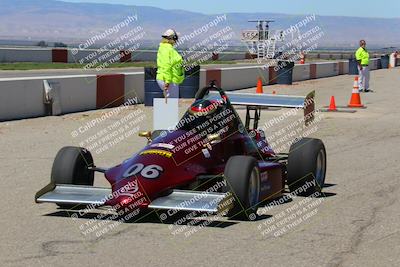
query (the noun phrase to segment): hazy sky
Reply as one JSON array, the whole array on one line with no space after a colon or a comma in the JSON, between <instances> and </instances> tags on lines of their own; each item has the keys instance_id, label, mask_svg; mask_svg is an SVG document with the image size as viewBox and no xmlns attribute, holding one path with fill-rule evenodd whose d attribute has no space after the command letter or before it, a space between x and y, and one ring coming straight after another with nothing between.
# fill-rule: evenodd
<instances>
[{"instance_id":1,"label":"hazy sky","mask_svg":"<svg viewBox=\"0 0 400 267\"><path fill-rule=\"evenodd\" d=\"M256 0L249 1L237 0L144 0L115 0L111 1L107 0L63 0L70 2L86 2L109 3L117 3L135 5L152 6L167 9L180 9L204 13L208 14L213 13L236 12L268 12L292 14L306 14L329 15L347 16L368 17L380 17L391 18L395 17L400 18L400 0L384 0L380 1L374 0L335 0L331 1L327 0Z\"/></svg>"}]
</instances>

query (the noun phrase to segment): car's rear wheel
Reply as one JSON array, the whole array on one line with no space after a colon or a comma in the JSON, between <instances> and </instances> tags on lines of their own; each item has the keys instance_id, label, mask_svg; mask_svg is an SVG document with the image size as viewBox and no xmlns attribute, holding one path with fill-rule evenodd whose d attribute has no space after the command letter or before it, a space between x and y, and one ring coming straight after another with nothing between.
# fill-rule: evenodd
<instances>
[{"instance_id":1,"label":"car's rear wheel","mask_svg":"<svg viewBox=\"0 0 400 267\"><path fill-rule=\"evenodd\" d=\"M290 191L299 195L308 196L316 193L320 193L325 183L326 169L326 151L323 143L320 139L304 138L291 145L288 159L287 174L287 181Z\"/></svg>"},{"instance_id":2,"label":"car's rear wheel","mask_svg":"<svg viewBox=\"0 0 400 267\"><path fill-rule=\"evenodd\" d=\"M60 184L83 185L92 186L94 182L94 172L88 169L89 167L93 167L94 165L92 156L90 152L83 148L75 147L63 147L57 154L54 161L51 174L51 181L55 184ZM68 204L56 203L59 207L64 208L72 208L76 206Z\"/></svg>"},{"instance_id":3,"label":"car's rear wheel","mask_svg":"<svg viewBox=\"0 0 400 267\"><path fill-rule=\"evenodd\" d=\"M228 216L234 218L254 220L257 216L256 213L260 195L260 173L258 168L256 159L249 156L233 156L228 161L225 167L224 176L227 184L223 191L232 193L234 199L233 208L229 211Z\"/></svg>"}]
</instances>

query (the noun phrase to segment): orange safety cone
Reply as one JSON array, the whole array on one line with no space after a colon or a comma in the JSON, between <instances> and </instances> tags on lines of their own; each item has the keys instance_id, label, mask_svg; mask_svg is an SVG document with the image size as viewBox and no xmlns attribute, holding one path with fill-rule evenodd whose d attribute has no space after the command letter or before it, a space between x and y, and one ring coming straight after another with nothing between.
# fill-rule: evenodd
<instances>
[{"instance_id":1,"label":"orange safety cone","mask_svg":"<svg viewBox=\"0 0 400 267\"><path fill-rule=\"evenodd\" d=\"M329 111L337 111L337 109L335 101L335 97L333 96L331 96L330 104L328 110Z\"/></svg>"},{"instance_id":2,"label":"orange safety cone","mask_svg":"<svg viewBox=\"0 0 400 267\"><path fill-rule=\"evenodd\" d=\"M258 78L256 93L259 94L263 94L263 86L261 77Z\"/></svg>"},{"instance_id":3,"label":"orange safety cone","mask_svg":"<svg viewBox=\"0 0 400 267\"><path fill-rule=\"evenodd\" d=\"M305 56L304 52L301 52L300 55L300 62L298 63L302 64L305 64Z\"/></svg>"},{"instance_id":4,"label":"orange safety cone","mask_svg":"<svg viewBox=\"0 0 400 267\"><path fill-rule=\"evenodd\" d=\"M361 99L359 91L358 80L358 76L356 76L354 82L354 84L351 98L348 107L355 108L362 108L365 106L361 104Z\"/></svg>"},{"instance_id":5,"label":"orange safety cone","mask_svg":"<svg viewBox=\"0 0 400 267\"><path fill-rule=\"evenodd\" d=\"M355 113L356 111L357 110L346 109L342 109L346 107L340 106L336 106L335 96L331 96L330 102L329 106L325 106L325 107L318 110L321 112L333 112L350 113Z\"/></svg>"}]
</instances>

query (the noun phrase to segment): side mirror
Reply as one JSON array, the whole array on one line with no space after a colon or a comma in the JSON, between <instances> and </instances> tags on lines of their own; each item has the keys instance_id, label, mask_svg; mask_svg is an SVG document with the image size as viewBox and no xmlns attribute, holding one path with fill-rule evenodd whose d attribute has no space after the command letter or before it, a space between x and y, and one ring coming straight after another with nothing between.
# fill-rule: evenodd
<instances>
[{"instance_id":1,"label":"side mirror","mask_svg":"<svg viewBox=\"0 0 400 267\"><path fill-rule=\"evenodd\" d=\"M149 131L142 131L138 133L139 138L140 137L151 138L151 132Z\"/></svg>"},{"instance_id":2,"label":"side mirror","mask_svg":"<svg viewBox=\"0 0 400 267\"><path fill-rule=\"evenodd\" d=\"M138 136L141 137L147 138L147 139L150 144L151 140L151 135L152 135L150 131L142 131L138 133Z\"/></svg>"}]
</instances>

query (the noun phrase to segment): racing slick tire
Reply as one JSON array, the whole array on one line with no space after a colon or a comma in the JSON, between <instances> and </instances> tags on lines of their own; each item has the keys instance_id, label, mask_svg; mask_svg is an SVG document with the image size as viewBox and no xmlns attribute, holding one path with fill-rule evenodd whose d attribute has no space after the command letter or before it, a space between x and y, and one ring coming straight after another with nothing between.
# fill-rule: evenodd
<instances>
[{"instance_id":1,"label":"racing slick tire","mask_svg":"<svg viewBox=\"0 0 400 267\"><path fill-rule=\"evenodd\" d=\"M258 168L256 159L250 156L231 156L225 166L224 175L226 182L225 192L232 192L234 199L233 208L228 213L228 217L235 219L255 220L257 217L257 207L259 203L260 193L260 173Z\"/></svg>"},{"instance_id":2,"label":"racing slick tire","mask_svg":"<svg viewBox=\"0 0 400 267\"><path fill-rule=\"evenodd\" d=\"M93 186L94 180L94 172L88 169L94 165L92 156L90 152L84 148L74 147L68 147L63 147L57 154L54 161L52 168L51 175L51 179L52 183L57 184L65 184L80 185ZM56 203L59 207L64 208L73 208L77 205L60 204Z\"/></svg>"},{"instance_id":3,"label":"racing slick tire","mask_svg":"<svg viewBox=\"0 0 400 267\"><path fill-rule=\"evenodd\" d=\"M320 139L307 138L303 138L291 145L288 158L287 175L287 183L290 190L292 192L302 196L318 195L320 194L325 182L326 168L326 152L324 144Z\"/></svg>"}]
</instances>

